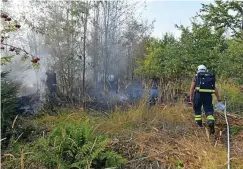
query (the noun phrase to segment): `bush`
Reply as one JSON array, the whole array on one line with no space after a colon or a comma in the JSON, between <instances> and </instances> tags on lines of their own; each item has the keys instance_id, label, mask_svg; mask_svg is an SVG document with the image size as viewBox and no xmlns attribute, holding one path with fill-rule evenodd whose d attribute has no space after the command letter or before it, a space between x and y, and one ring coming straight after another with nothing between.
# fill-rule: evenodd
<instances>
[{"instance_id":1,"label":"bush","mask_svg":"<svg viewBox=\"0 0 243 169\"><path fill-rule=\"evenodd\" d=\"M108 148L107 146L109 142L108 138L102 135L96 135L92 130L91 126L86 123L81 124L73 122L65 122L60 124L53 130L48 138L43 137L37 140L33 145L32 152L34 149L34 155L29 157L28 161L32 163L40 163L48 168L55 168L59 165L59 168L88 168L117 167L125 162L123 158Z\"/></svg>"},{"instance_id":2,"label":"bush","mask_svg":"<svg viewBox=\"0 0 243 169\"><path fill-rule=\"evenodd\" d=\"M240 86L234 82L229 80L227 81L225 81L218 84L219 90L220 88L221 97L222 99L226 99L227 105L227 111L230 112L239 114L243 115L243 106L242 102L243 98L243 95L240 89Z\"/></svg>"},{"instance_id":3,"label":"bush","mask_svg":"<svg viewBox=\"0 0 243 169\"><path fill-rule=\"evenodd\" d=\"M6 138L2 144L3 148L6 147L12 134L11 135L12 131L11 126L17 114L15 110L18 105L19 101L17 95L19 89L19 85L18 85L11 81L7 80L7 78L8 72L1 72L1 136L2 138Z\"/></svg>"}]
</instances>

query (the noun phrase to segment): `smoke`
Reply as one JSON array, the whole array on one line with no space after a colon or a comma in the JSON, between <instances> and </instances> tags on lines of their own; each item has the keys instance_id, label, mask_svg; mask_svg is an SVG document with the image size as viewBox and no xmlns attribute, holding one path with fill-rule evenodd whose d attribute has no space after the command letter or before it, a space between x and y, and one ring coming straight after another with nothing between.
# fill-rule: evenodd
<instances>
[{"instance_id":1,"label":"smoke","mask_svg":"<svg viewBox=\"0 0 243 169\"><path fill-rule=\"evenodd\" d=\"M98 83L97 88L93 88L87 92L92 99L92 101L88 103L88 107L90 107L99 111L102 111L113 110L111 109L115 107L113 106L122 106L134 103L141 100L144 96L145 90L141 81L137 80L132 80L127 84L123 81L119 81L117 80L118 76L115 76L115 80L111 81L106 84L106 88L105 90L104 83L101 81Z\"/></svg>"},{"instance_id":2,"label":"smoke","mask_svg":"<svg viewBox=\"0 0 243 169\"><path fill-rule=\"evenodd\" d=\"M24 96L32 94L39 93L44 94L45 90L45 83L46 75L45 60L42 58L45 56L39 56L40 60L39 65L40 63L40 67L37 69L34 68L31 63L31 58L26 59L28 60L23 61L21 56L19 55L15 55L17 56L14 56L11 62L6 65L2 65L2 71L9 71L8 78L10 80L19 84L20 84L19 96ZM13 54L9 52L5 54L11 54L9 55Z\"/></svg>"},{"instance_id":3,"label":"smoke","mask_svg":"<svg viewBox=\"0 0 243 169\"><path fill-rule=\"evenodd\" d=\"M31 63L31 57L23 61L24 52L20 52L17 56L14 50L14 52L9 51L9 47L5 47L5 49L1 51L1 56L14 56L10 63L3 65L1 71L9 71L7 79L20 84L20 89L18 94L20 97L34 94L38 93L42 95L45 91L45 86L44 82L46 78L45 74L47 69L47 62L45 58L48 56L48 53L43 45L44 40L43 36L40 35L32 31L32 28L28 27L28 26L23 19L23 14L34 10L33 8L29 8L29 1L17 0L5 2L4 3L3 7L0 8L9 15L13 20L17 22L21 25L20 29L3 34L0 35L5 37L4 43L15 46L15 47L20 48L26 51L32 55L36 56L40 58L40 69L34 69Z\"/></svg>"},{"instance_id":4,"label":"smoke","mask_svg":"<svg viewBox=\"0 0 243 169\"><path fill-rule=\"evenodd\" d=\"M22 52L18 55L14 52L9 51L9 48L6 47L4 51L0 52L2 56L13 56L11 62L5 65L3 65L1 71L5 71L9 72L7 79L11 81L20 85L18 94L20 101L21 107L17 108L21 112L30 114L34 114L38 112L43 105L45 101L45 95L46 87L45 80L46 82L47 61L48 56L49 58L49 53L44 48L42 44L43 38L39 35L35 34L35 39L31 36L28 30L24 30L17 33L13 33L9 35L10 37L6 43L23 49L32 55L36 56L40 58L39 64L39 68L34 68L31 61L31 56L24 60L24 52ZM25 39L25 41L21 41L21 39Z\"/></svg>"},{"instance_id":5,"label":"smoke","mask_svg":"<svg viewBox=\"0 0 243 169\"><path fill-rule=\"evenodd\" d=\"M20 55L16 55L10 64L4 68L11 71L8 78L21 84L21 88L19 92L19 96L40 95L41 101L44 101L46 89L46 73L51 66L57 77L57 86L62 96L70 98L73 97L81 99L82 83L83 60L77 56L83 53L81 39L82 35L78 30L74 30L76 34L73 38L70 33L63 29L70 21L65 18L63 8L59 11L54 11L57 9L51 3L50 7L45 7L47 12L38 12L36 4L32 7L27 4L21 7L25 11L26 17L34 26L43 21L41 18L42 14L45 16L44 25L46 31L43 36L31 31L26 25L21 26L21 31L11 33L10 41L12 45L19 47L24 47L25 50L40 58L40 69L34 69L31 64L30 59L22 63ZM88 94L95 98L95 100L111 103L115 102L127 102L141 99L143 95L143 87L141 83L133 81L130 85L121 82L119 92L111 90L104 92L104 88L102 80L104 80L104 76L114 74L116 79L128 79L133 78L133 74L136 64L136 58L141 38L148 31L145 31L149 25L133 21L135 18L131 17L133 12L130 10L125 14L115 10L109 9L112 13L110 18L119 18L118 15L125 19L125 21L113 19L110 20L110 24L106 29L103 24L106 9L100 6L100 14L96 25L89 23L90 28L87 32L85 82L88 89ZM53 31L54 27L59 29L61 33ZM49 10L55 13L49 17ZM122 2L119 7L126 9ZM36 17L33 21L32 14L36 14ZM59 22L60 17L63 18L64 22ZM13 54L6 51L6 55ZM66 11L69 6L65 6ZM74 28L81 25L77 24ZM14 5L13 9L18 7ZM100 81L98 85L96 81ZM107 34L104 34L104 29ZM94 86L99 86L91 89Z\"/></svg>"}]
</instances>

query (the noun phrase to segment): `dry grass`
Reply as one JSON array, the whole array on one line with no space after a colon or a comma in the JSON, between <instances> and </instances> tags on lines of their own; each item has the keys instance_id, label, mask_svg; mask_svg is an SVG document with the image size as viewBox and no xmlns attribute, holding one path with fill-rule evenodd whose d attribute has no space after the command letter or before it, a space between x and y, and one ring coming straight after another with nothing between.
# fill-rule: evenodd
<instances>
[{"instance_id":1,"label":"dry grass","mask_svg":"<svg viewBox=\"0 0 243 169\"><path fill-rule=\"evenodd\" d=\"M186 107L182 104L172 105L159 105L155 106L150 110L147 109L145 103L141 103L138 107L132 108L125 112L116 111L108 116L96 116L90 115L80 112L74 111L69 114L63 114L59 116L52 116L46 115L36 121L37 124L46 126L50 129L58 123L68 121L76 121L80 122L89 120L96 132L101 132L109 135L112 140L111 143L111 147L125 156L129 160L125 168L176 168L195 169L199 168L204 169L222 169L227 167L227 149L224 135L217 139L208 136L207 128L198 129L194 123L194 115L191 107ZM242 132L240 135L234 136L231 140L232 148L231 152L232 158L232 167L235 169L239 169L243 168L242 164L243 158L242 146L243 139ZM220 130L225 130L225 126L223 116L217 115L216 137L218 137Z\"/></svg>"},{"instance_id":2,"label":"dry grass","mask_svg":"<svg viewBox=\"0 0 243 169\"><path fill-rule=\"evenodd\" d=\"M232 136L231 140L233 140L231 145L231 149L232 161L233 165L232 168L243 169L243 131L241 131L241 132L234 136Z\"/></svg>"},{"instance_id":3,"label":"dry grass","mask_svg":"<svg viewBox=\"0 0 243 169\"><path fill-rule=\"evenodd\" d=\"M35 121L36 125L41 126L48 129L49 130L54 129L52 128L56 126L56 124L65 122L66 121L77 121L82 122L88 120L90 120L89 119L88 115L81 110L77 110L78 109L74 110L63 110L57 115L52 115L46 114L43 116L39 118L39 117L35 119Z\"/></svg>"},{"instance_id":4,"label":"dry grass","mask_svg":"<svg viewBox=\"0 0 243 169\"><path fill-rule=\"evenodd\" d=\"M136 144L137 157L125 154L129 157L133 157L129 159L138 165L133 164L133 167L138 166L143 168L149 168L149 166L141 166L141 163L145 162L150 163L153 161L158 161L160 166L164 165L176 168L183 164L184 168L220 169L227 167L227 150L225 142L225 137L218 138L218 141L213 137L208 136L207 128L199 129L194 126L194 117L192 109L181 104L182 105L168 106L156 106L150 112L142 105L137 109L131 110L125 113L113 113L110 118L102 121L97 129L101 132L108 133L116 138L116 142L120 142L121 146L126 147L121 151L132 152L130 149ZM236 168L240 168L240 162L242 158L233 155L232 164ZM221 127L216 126L216 137L218 137L220 130L224 129L224 119L218 119L220 123L216 123ZM124 143L123 140L131 140Z\"/></svg>"}]
</instances>

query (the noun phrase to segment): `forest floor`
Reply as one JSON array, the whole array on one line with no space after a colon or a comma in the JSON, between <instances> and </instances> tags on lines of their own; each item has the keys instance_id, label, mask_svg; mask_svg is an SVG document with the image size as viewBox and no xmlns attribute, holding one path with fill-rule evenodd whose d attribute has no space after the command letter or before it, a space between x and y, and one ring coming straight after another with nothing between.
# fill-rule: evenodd
<instances>
[{"instance_id":1,"label":"forest floor","mask_svg":"<svg viewBox=\"0 0 243 169\"><path fill-rule=\"evenodd\" d=\"M197 169L225 169L227 166L227 147L226 126L224 114L220 112L215 112L216 126L216 131L214 136L209 136L209 132L205 123L203 128L197 128L194 121L194 116L192 108L183 104L167 105L157 105L148 110L142 102L139 106L133 107L125 111L116 111L110 114L99 113L95 112L91 113L83 113L82 110L69 110L69 113L61 113L53 116L45 115L35 120L36 125L42 128L46 134L58 123L65 120L74 121L80 121L88 120L93 127L95 131L106 134L111 140L109 145L112 149L121 154L127 161L124 168L133 169L154 168L152 169L174 168ZM228 115L230 127L230 143L231 147L230 151L231 165L231 169L243 169L243 117L235 115ZM204 123L206 119L204 115Z\"/></svg>"}]
</instances>

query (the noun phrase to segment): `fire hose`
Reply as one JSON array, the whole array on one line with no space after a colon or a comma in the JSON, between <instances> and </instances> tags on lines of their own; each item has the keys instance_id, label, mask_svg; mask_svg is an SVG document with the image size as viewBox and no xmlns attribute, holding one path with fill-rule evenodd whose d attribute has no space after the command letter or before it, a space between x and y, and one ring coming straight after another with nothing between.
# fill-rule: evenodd
<instances>
[{"instance_id":1,"label":"fire hose","mask_svg":"<svg viewBox=\"0 0 243 169\"><path fill-rule=\"evenodd\" d=\"M227 164L228 164L227 168L230 169L230 138L229 125L227 117L226 104L226 97L224 97L225 99L225 104L224 104L220 102L216 104L216 108L219 110L224 111L225 119L227 127L227 162L228 160Z\"/></svg>"},{"instance_id":2,"label":"fire hose","mask_svg":"<svg viewBox=\"0 0 243 169\"><path fill-rule=\"evenodd\" d=\"M225 100L225 106L224 111L225 117L227 128L227 152L228 152L227 156L228 160L228 167L226 168L230 169L230 136L229 129L229 125L227 117L226 106L226 98Z\"/></svg>"}]
</instances>

